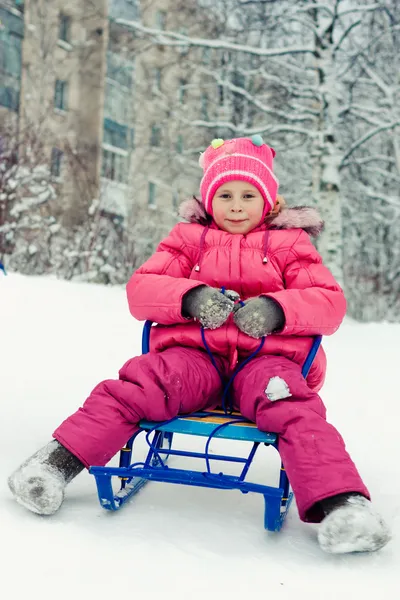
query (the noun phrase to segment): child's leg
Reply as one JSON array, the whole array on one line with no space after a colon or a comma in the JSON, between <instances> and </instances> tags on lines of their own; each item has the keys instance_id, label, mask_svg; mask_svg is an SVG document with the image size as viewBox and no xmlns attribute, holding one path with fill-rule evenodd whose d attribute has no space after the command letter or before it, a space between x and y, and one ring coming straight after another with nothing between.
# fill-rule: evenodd
<instances>
[{"instance_id":1,"label":"child's leg","mask_svg":"<svg viewBox=\"0 0 400 600\"><path fill-rule=\"evenodd\" d=\"M324 499L347 492L357 492L369 499L369 493L346 449L342 438L335 428L326 421L326 410L318 394L309 389L298 365L282 357L272 356L265 356L254 359L236 376L234 383L234 393L235 401L243 415L255 422L260 430L279 433L279 450L295 495L300 517L303 521L320 522L325 516L320 502Z\"/></svg>"},{"instance_id":2,"label":"child's leg","mask_svg":"<svg viewBox=\"0 0 400 600\"><path fill-rule=\"evenodd\" d=\"M120 371L118 380L107 380L102 382L94 389L81 408L62 423L56 430L53 435L62 445L70 450L87 467L94 465L103 466L119 451L138 428L138 424L141 419L156 421L168 420L181 413L189 413L202 408L217 405L222 391L222 384L219 376L206 353L199 350L175 346L160 353L149 353L129 360ZM219 366L223 370L222 360L217 359Z\"/></svg>"},{"instance_id":3,"label":"child's leg","mask_svg":"<svg viewBox=\"0 0 400 600\"><path fill-rule=\"evenodd\" d=\"M54 514L63 503L65 486L86 466L106 464L125 444L138 428L138 422L144 418L157 421L170 419L180 413L188 413L201 408L215 407L218 403L222 390L220 377L205 352L194 349L178 347L166 350L159 354L148 354L129 360L121 370L119 380L108 380L101 383L94 389L82 407L59 426L54 433L55 439L24 462L8 479L10 489L18 501L31 511L44 515ZM224 368L222 359L215 358L222 372Z\"/></svg>"}]
</instances>

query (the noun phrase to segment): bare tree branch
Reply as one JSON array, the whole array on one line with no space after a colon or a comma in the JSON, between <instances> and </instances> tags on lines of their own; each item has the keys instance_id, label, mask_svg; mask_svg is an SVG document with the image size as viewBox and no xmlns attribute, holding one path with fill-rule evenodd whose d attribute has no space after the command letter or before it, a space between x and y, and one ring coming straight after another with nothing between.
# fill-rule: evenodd
<instances>
[{"instance_id":1,"label":"bare tree branch","mask_svg":"<svg viewBox=\"0 0 400 600\"><path fill-rule=\"evenodd\" d=\"M205 47L222 50L231 50L245 54L249 54L262 57L279 56L298 54L314 54L314 48L297 46L284 48L264 49L247 45L237 44L222 40L215 40L196 38L192 38L182 34L156 29L146 27L139 22L118 19L116 22L124 26L141 32L147 35L153 36L156 42L165 46L182 47L187 47L191 46L198 47Z\"/></svg>"},{"instance_id":2,"label":"bare tree branch","mask_svg":"<svg viewBox=\"0 0 400 600\"><path fill-rule=\"evenodd\" d=\"M387 124L383 124L376 128L370 131L357 140L344 154L340 163L339 168L343 168L344 167L349 156L353 155L353 152L373 137L384 131L395 129L396 127L400 125L400 120L395 121L395 122Z\"/></svg>"}]
</instances>

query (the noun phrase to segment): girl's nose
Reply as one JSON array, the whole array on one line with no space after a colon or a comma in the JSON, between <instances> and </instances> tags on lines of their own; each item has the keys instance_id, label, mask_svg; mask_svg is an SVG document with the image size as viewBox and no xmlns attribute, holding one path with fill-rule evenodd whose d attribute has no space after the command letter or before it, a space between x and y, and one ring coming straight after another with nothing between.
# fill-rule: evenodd
<instances>
[{"instance_id":1,"label":"girl's nose","mask_svg":"<svg viewBox=\"0 0 400 600\"><path fill-rule=\"evenodd\" d=\"M242 208L240 200L241 199L235 198L232 204L231 209L233 211L238 212L242 210Z\"/></svg>"}]
</instances>

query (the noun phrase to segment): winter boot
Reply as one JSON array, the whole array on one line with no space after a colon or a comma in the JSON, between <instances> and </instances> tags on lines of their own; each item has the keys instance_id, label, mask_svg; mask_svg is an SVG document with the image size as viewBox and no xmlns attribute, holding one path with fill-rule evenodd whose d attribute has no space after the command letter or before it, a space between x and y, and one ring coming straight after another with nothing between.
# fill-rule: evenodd
<instances>
[{"instance_id":1,"label":"winter boot","mask_svg":"<svg viewBox=\"0 0 400 600\"><path fill-rule=\"evenodd\" d=\"M53 515L60 507L64 498L64 489L69 482L84 469L84 465L68 450L56 440L53 440L27 460L8 478L8 486L18 502L26 508L40 515Z\"/></svg>"},{"instance_id":2,"label":"winter boot","mask_svg":"<svg viewBox=\"0 0 400 600\"><path fill-rule=\"evenodd\" d=\"M318 541L321 548L328 553L337 554L356 552L370 552L378 550L387 544L391 538L389 530L383 519L373 508L371 502L361 495L356 493L347 493L324 499L321 503L325 516L319 528Z\"/></svg>"}]
</instances>

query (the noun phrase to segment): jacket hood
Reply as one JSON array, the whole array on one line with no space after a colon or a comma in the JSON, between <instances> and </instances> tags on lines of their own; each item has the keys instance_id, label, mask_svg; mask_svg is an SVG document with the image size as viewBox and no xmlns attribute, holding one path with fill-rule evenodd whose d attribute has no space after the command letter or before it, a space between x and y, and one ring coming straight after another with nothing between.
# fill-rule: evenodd
<instances>
[{"instance_id":1,"label":"jacket hood","mask_svg":"<svg viewBox=\"0 0 400 600\"><path fill-rule=\"evenodd\" d=\"M284 206L277 216L267 218L265 222L267 230L277 230L298 228L302 229L312 236L318 236L322 231L324 227L324 223L318 212L315 208L306 206L290 207ZM211 217L207 214L201 201L195 197L181 203L179 210L179 216L183 219L191 223L196 223L206 226L212 223Z\"/></svg>"}]
</instances>

